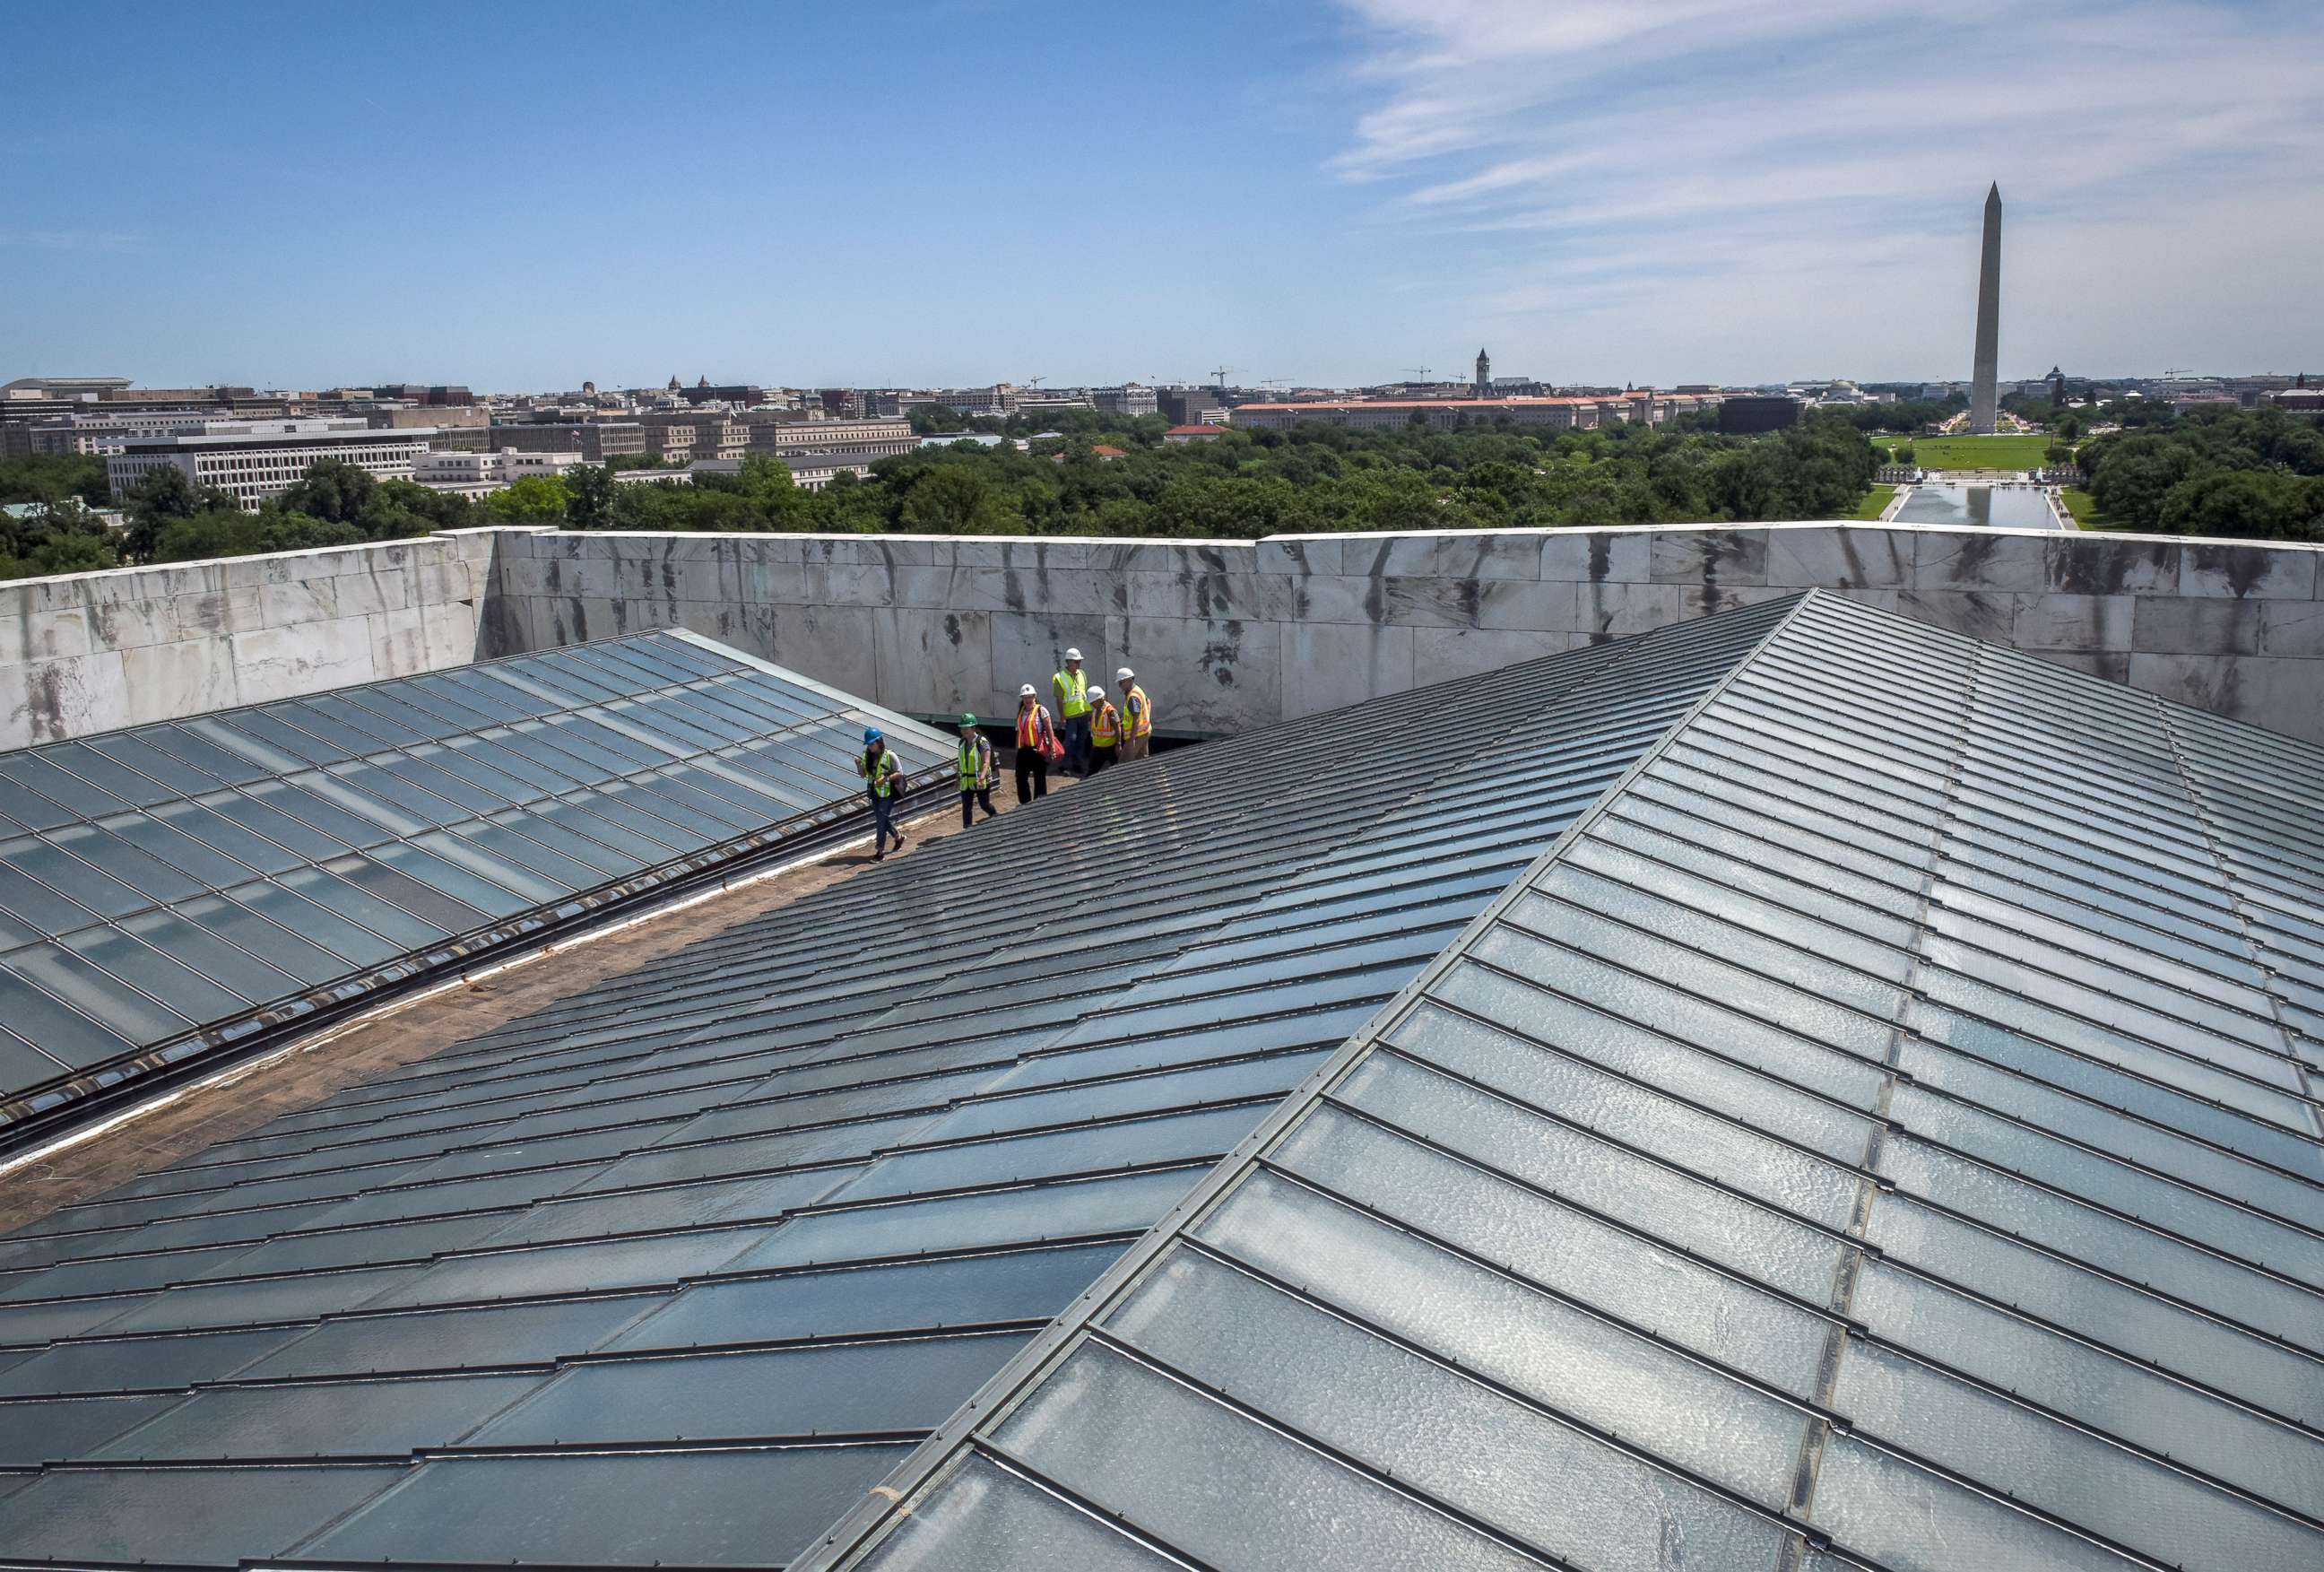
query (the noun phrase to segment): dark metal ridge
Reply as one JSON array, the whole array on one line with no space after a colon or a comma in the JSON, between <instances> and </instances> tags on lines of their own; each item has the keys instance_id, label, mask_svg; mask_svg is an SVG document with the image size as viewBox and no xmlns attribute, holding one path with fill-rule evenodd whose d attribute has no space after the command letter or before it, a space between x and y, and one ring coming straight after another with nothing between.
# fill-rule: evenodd
<instances>
[{"instance_id":1,"label":"dark metal ridge","mask_svg":"<svg viewBox=\"0 0 2324 1572\"><path fill-rule=\"evenodd\" d=\"M1609 805L1653 764L1759 655L1785 633L1821 592L1805 590L1571 823L1412 978L1200 1181L1057 1317L1049 1327L1009 1362L890 1474L790 1565L789 1572L831 1572L857 1557L990 1416L1027 1392L1123 1289L1145 1273L1189 1225L1212 1207L1295 1122L1314 1106L1334 1082L1372 1049L1380 1032L1422 996L1471 940L1482 934L1608 810ZM1626 662L1619 655L1583 676L1575 691L1617 678Z\"/></svg>"},{"instance_id":2,"label":"dark metal ridge","mask_svg":"<svg viewBox=\"0 0 2324 1572\"><path fill-rule=\"evenodd\" d=\"M50 1107L0 1121L0 1159L36 1145L217 1071L269 1053L302 1037L460 976L457 966L487 963L497 966L521 961L668 901L682 899L777 862L825 852L859 837L869 809L858 806L781 835L779 824L600 890L579 893L552 909L537 908L429 950L414 952L317 991L337 995L300 1008L295 1002L269 1004L263 1011L141 1051L139 1059L185 1048L253 1021L263 1022L254 1031L68 1098ZM898 800L905 813L931 812L940 806L939 771L930 771ZM115 1060L81 1074L124 1071L132 1060Z\"/></svg>"}]
</instances>

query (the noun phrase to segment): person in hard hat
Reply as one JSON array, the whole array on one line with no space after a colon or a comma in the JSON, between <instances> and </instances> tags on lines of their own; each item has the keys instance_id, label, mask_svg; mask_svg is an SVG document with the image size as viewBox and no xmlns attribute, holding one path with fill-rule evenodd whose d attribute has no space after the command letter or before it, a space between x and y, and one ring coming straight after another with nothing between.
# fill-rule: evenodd
<instances>
[{"instance_id":1,"label":"person in hard hat","mask_svg":"<svg viewBox=\"0 0 2324 1572\"><path fill-rule=\"evenodd\" d=\"M875 821L875 861L885 859L887 840L892 836L896 851L905 850L905 837L892 824L893 803L903 789L903 769L893 752L885 745L884 734L877 727L867 729L863 735L864 747L856 763Z\"/></svg>"},{"instance_id":2,"label":"person in hard hat","mask_svg":"<svg viewBox=\"0 0 2324 1572\"><path fill-rule=\"evenodd\" d=\"M1102 686L1092 685L1086 689L1092 705L1092 776L1117 761L1122 738L1122 716L1108 698Z\"/></svg>"},{"instance_id":3,"label":"person in hard hat","mask_svg":"<svg viewBox=\"0 0 2324 1572\"><path fill-rule=\"evenodd\" d=\"M1086 677L1082 667L1083 656L1078 647L1065 650L1064 669L1053 674L1052 684L1057 716L1063 726L1067 768L1083 776L1089 772L1091 757L1091 724Z\"/></svg>"},{"instance_id":4,"label":"person in hard hat","mask_svg":"<svg viewBox=\"0 0 2324 1572\"><path fill-rule=\"evenodd\" d=\"M1137 683L1133 670L1126 666L1117 671L1117 689L1121 695L1121 738L1120 758L1125 762L1147 756L1149 751L1152 719L1151 704L1143 689Z\"/></svg>"},{"instance_id":5,"label":"person in hard hat","mask_svg":"<svg viewBox=\"0 0 2324 1572\"><path fill-rule=\"evenodd\" d=\"M1050 710L1038 702L1035 688L1028 682L1019 689L1017 711L1014 760L1018 804L1021 805L1046 795L1048 764L1062 755L1063 750Z\"/></svg>"},{"instance_id":6,"label":"person in hard hat","mask_svg":"<svg viewBox=\"0 0 2324 1572\"><path fill-rule=\"evenodd\" d=\"M959 721L960 742L956 756L956 774L961 803L962 823L964 829L973 825L973 809L981 806L987 819L998 816L991 797L994 776L993 751L973 713L964 713Z\"/></svg>"}]
</instances>

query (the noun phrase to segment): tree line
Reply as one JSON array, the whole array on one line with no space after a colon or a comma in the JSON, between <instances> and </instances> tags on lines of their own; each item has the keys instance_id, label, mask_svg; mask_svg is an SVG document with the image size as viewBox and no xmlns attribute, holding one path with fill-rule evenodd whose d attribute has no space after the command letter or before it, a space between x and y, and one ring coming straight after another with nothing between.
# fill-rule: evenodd
<instances>
[{"instance_id":1,"label":"tree line","mask_svg":"<svg viewBox=\"0 0 2324 1572\"><path fill-rule=\"evenodd\" d=\"M610 469L586 466L562 477L530 476L480 500L371 475L337 460L319 460L299 483L254 513L171 470L147 476L126 497L108 497L101 458L32 458L0 464L0 500L15 502L0 533L0 574L13 577L374 541L489 523L535 523L582 530L961 533L1252 538L1277 533L1736 522L1851 516L1878 461L1861 429L1872 408L1812 412L1787 431L1748 437L1722 436L1699 417L1649 430L1617 423L1591 431L1546 431L1489 420L1457 428L1357 431L1315 423L1284 431L1232 430L1187 444L1165 443L1162 420L1068 411L1025 443L938 445L878 460L867 479L843 474L821 491L803 490L775 458L753 454L735 475L699 474L688 484L618 484ZM2117 527L2202 535L2324 540L2324 420L2271 411L2172 411L2134 402L2083 415L2119 429L2073 448L2107 523ZM111 531L89 510L117 500L127 528Z\"/></svg>"},{"instance_id":2,"label":"tree line","mask_svg":"<svg viewBox=\"0 0 2324 1572\"><path fill-rule=\"evenodd\" d=\"M2109 528L2227 538L2324 541L2324 417L2287 414L2279 411L2198 409L2182 414L2137 411L2141 422L2097 437L2077 449L2089 490Z\"/></svg>"}]
</instances>

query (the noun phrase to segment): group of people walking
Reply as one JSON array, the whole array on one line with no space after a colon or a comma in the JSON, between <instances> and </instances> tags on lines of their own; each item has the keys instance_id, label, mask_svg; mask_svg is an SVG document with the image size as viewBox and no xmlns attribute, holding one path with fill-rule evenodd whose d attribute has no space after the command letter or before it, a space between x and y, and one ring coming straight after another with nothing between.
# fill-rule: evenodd
<instances>
[{"instance_id":1,"label":"group of people walking","mask_svg":"<svg viewBox=\"0 0 2324 1572\"><path fill-rule=\"evenodd\" d=\"M1125 665L1115 673L1120 702L1117 707L1102 686L1087 681L1080 650L1068 648L1063 668L1050 679L1056 712L1041 703L1032 683L1020 687L1016 715L1014 748L1017 800L1020 805L1045 796L1051 764L1084 779L1112 764L1145 756L1151 747L1152 707L1132 669ZM878 728L867 729L858 766L875 819L875 861L884 859L890 837L896 851L904 850L904 837L892 822L893 806L902 789L903 770ZM956 773L964 829L973 824L978 808L989 818L997 815L990 796L995 781L995 752L973 713L960 717Z\"/></svg>"}]
</instances>

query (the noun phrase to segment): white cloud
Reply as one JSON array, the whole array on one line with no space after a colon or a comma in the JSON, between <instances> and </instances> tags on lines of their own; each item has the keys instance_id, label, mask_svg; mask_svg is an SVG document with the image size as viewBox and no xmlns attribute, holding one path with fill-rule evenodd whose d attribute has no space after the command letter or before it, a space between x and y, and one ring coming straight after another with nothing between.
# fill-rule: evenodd
<instances>
[{"instance_id":1,"label":"white cloud","mask_svg":"<svg viewBox=\"0 0 2324 1572\"><path fill-rule=\"evenodd\" d=\"M1981 0L1868 5L1849 0L1347 0L1357 111L1330 174L1380 189L1380 216L1417 240L1414 265L1509 345L1496 361L1570 378L1773 377L1820 367L1879 377L1965 374L1979 204L1991 180L2006 199L2005 351L2107 373L2197 362L2221 370L2324 361L2324 327L2311 302L2324 222L2311 172L2324 166L2324 5L2070 0L2034 9Z\"/></svg>"}]
</instances>

